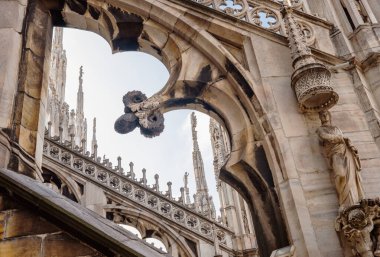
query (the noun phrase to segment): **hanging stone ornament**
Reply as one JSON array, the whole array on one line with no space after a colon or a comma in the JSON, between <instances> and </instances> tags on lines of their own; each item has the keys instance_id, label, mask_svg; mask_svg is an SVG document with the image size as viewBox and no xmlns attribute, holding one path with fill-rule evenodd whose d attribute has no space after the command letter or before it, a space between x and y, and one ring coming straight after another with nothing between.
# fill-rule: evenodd
<instances>
[{"instance_id":1,"label":"hanging stone ornament","mask_svg":"<svg viewBox=\"0 0 380 257\"><path fill-rule=\"evenodd\" d=\"M146 95L139 91L131 91L123 96L124 110L124 114L119 117L116 121L114 125L115 131L121 134L125 134L133 131L136 127L140 127L140 132L145 136L151 138L160 135L164 129L164 117L159 108L160 106L160 97L156 95L151 97L152 98L147 98Z\"/></svg>"},{"instance_id":2,"label":"hanging stone ornament","mask_svg":"<svg viewBox=\"0 0 380 257\"><path fill-rule=\"evenodd\" d=\"M324 64L318 63L315 59L306 43L305 37L299 25L295 20L293 16L293 9L288 6L284 6L282 13L284 17L285 23L288 33L289 46L291 50L292 64L295 71L292 75L291 80L292 87L295 92L301 111L306 112L318 112L329 109L336 104L339 98L338 94L334 90L331 85L331 74Z\"/></svg>"}]
</instances>

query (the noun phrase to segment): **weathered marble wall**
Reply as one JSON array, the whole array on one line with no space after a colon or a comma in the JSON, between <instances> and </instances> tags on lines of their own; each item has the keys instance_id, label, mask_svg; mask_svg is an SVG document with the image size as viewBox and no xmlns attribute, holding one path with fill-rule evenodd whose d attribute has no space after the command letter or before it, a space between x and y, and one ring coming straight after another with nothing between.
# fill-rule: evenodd
<instances>
[{"instance_id":1,"label":"weathered marble wall","mask_svg":"<svg viewBox=\"0 0 380 257\"><path fill-rule=\"evenodd\" d=\"M296 97L290 85L292 71L290 51L285 37L262 28L200 6L193 2L176 0L164 1L121 0L112 2L130 12L135 12L148 20L137 17L135 26L145 26L145 32L153 38L143 38L132 34L134 43L140 43L142 50L155 54L165 62L172 76L163 92L166 111L178 108L198 109L216 117L223 122L230 134L232 152L224 176L247 197L256 196L256 199L249 199L253 214L264 235L261 239L268 249L285 243L287 239L277 240L282 235L288 233L289 243L294 245L298 257L343 256L343 250L334 226L339 207L335 187L332 182L326 160L322 155L315 130L321 125L317 114L304 114L299 111ZM333 85L340 98L338 104L331 109L333 125L338 126L358 149L362 165L363 186L367 197L377 197L380 193L378 186L380 179L377 171L380 165L379 148L376 144L379 128L379 123L376 115L380 101L378 91L380 41L378 24L363 24L356 12L355 28L350 30L343 12L335 2L327 0L322 4L309 0L308 10L319 15L323 19L304 14L298 14L297 18L309 23L316 35L313 52L317 60L328 66L342 65L333 69ZM0 162L7 163L10 158L13 170L22 170L25 165L15 164L15 158L22 156L37 170L41 163L46 99L46 60L51 39L51 18L36 1L31 1L27 14L28 26L22 31L26 2L1 1L0 32L0 125L11 137L1 134ZM96 31L104 36L117 52L120 41L114 41L105 20L95 22L96 13L79 15L81 5L67 10L66 25ZM265 169L259 170L264 158L256 159L259 149L265 149ZM131 17L111 8L114 15L120 15L122 22L130 22ZM11 157L9 140L19 147L19 152ZM379 17L378 5L368 1L373 8L373 17ZM199 73L205 66L210 71L206 79ZM269 182L269 189L264 186L258 182ZM93 208L98 210L98 202L92 202ZM281 229L282 220L287 227L287 231ZM263 179L252 179L253 175Z\"/></svg>"}]
</instances>

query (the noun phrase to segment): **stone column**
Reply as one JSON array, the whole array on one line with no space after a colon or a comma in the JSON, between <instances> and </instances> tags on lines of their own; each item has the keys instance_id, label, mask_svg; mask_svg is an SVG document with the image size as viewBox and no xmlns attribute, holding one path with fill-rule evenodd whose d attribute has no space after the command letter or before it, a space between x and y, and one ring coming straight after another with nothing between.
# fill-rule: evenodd
<instances>
[{"instance_id":1,"label":"stone column","mask_svg":"<svg viewBox=\"0 0 380 257\"><path fill-rule=\"evenodd\" d=\"M364 22L354 2L354 0L343 0L343 2L348 11L355 26L356 27L360 26L359 25L364 23Z\"/></svg>"},{"instance_id":2,"label":"stone column","mask_svg":"<svg viewBox=\"0 0 380 257\"><path fill-rule=\"evenodd\" d=\"M18 81L18 73L21 54L22 38L23 24L26 12L27 0L10 0L8 1L0 1L0 107L0 129L5 131L0 133L0 167L6 167L8 164L11 150L10 143L10 135L9 130L12 124L14 103L14 98L17 91Z\"/></svg>"},{"instance_id":3,"label":"stone column","mask_svg":"<svg viewBox=\"0 0 380 257\"><path fill-rule=\"evenodd\" d=\"M368 15L368 17L371 23L378 23L378 20L377 20L375 15L373 11L372 10L371 6L369 4L368 0L361 0L361 2L366 11Z\"/></svg>"},{"instance_id":4,"label":"stone column","mask_svg":"<svg viewBox=\"0 0 380 257\"><path fill-rule=\"evenodd\" d=\"M25 20L25 26L22 32L24 36L21 49L21 57L19 65L19 71L18 86L15 100L15 104L11 129L12 138L16 146L20 148L11 159L9 166L10 168L34 177L38 176L39 172L34 172L40 169L42 162L42 152L44 136L45 113L47 96L47 79L49 67L51 39L52 37L52 23L48 12L40 1L36 0L32 0L28 2Z\"/></svg>"}]
</instances>

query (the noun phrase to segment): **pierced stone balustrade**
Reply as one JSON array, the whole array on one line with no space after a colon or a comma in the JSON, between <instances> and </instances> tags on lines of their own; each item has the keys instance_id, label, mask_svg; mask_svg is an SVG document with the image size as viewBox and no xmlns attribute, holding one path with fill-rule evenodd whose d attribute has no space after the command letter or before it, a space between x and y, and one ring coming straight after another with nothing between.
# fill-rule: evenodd
<instances>
[{"instance_id":1,"label":"pierced stone balustrade","mask_svg":"<svg viewBox=\"0 0 380 257\"><path fill-rule=\"evenodd\" d=\"M168 183L169 188L168 192L163 193L155 188L158 187L158 175L155 176L156 183L152 188L146 184L146 178L139 180L135 178L133 170L133 163L130 164L131 170L127 176L120 171L120 164L113 169L107 162L101 162L100 158L95 159L82 154L82 151L76 151L59 143L59 140L54 140L50 138L45 138L43 150L45 156L67 167L70 171L81 175L87 179L106 188L106 191L110 190L133 202L145 207L161 216L174 222L177 224L210 240L214 240L214 233L213 226L215 226L218 240L221 246L231 249L233 232L226 227L216 221L202 215L189 208L191 205L185 205L182 201L176 200L171 197L171 183Z\"/></svg>"},{"instance_id":2,"label":"pierced stone balustrade","mask_svg":"<svg viewBox=\"0 0 380 257\"><path fill-rule=\"evenodd\" d=\"M273 0L269 1L259 0L190 0L206 6L236 18L247 22L264 28L282 35L286 35L286 32L283 20L282 20L280 12L281 8L284 4L288 4L288 0ZM291 0L292 8L299 11L304 12L303 0Z\"/></svg>"}]
</instances>

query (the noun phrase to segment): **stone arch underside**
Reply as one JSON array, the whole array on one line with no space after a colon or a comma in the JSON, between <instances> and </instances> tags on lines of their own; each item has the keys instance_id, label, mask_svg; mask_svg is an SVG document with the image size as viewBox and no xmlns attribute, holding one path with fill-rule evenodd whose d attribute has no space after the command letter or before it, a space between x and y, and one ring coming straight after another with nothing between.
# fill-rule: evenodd
<instances>
[{"instance_id":1,"label":"stone arch underside","mask_svg":"<svg viewBox=\"0 0 380 257\"><path fill-rule=\"evenodd\" d=\"M154 238L162 242L165 246L168 252L173 251L172 247L176 244L176 252L177 250L181 256L188 257L195 257L196 255L187 243L183 236L169 226L164 223L156 216L142 211L131 206L127 208L126 207L114 208L107 208L106 210L108 218L119 224L124 224L129 225L137 229L140 233L143 239L150 238Z\"/></svg>"},{"instance_id":2,"label":"stone arch underside","mask_svg":"<svg viewBox=\"0 0 380 257\"><path fill-rule=\"evenodd\" d=\"M81 189L79 185L85 186L85 182L82 180L76 179L73 177L68 175L65 169L62 165L57 164L45 158L43 162L43 167L41 168L55 174L68 188L74 195L77 200L78 204L83 204L82 201L83 189Z\"/></svg>"},{"instance_id":3,"label":"stone arch underside","mask_svg":"<svg viewBox=\"0 0 380 257\"><path fill-rule=\"evenodd\" d=\"M222 172L222 179L236 188L245 197L251 208L261 256L269 256L273 250L289 244L284 222L270 169L265 157L268 153L254 143L263 140L268 140L262 125L264 121L262 105L253 90L254 83L249 73L216 38L207 32L207 23L200 25L192 19L191 15L185 15L182 10L161 3L139 0L103 2L70 0L64 1L54 1L34 0L31 5L34 10L28 10L27 23L37 23L44 31L31 31L25 40L22 63L26 70L31 69L32 61L26 58L28 38L34 33L40 34L41 44L36 51L45 52L49 47L53 25L72 27L92 31L100 35L107 40L114 52L129 50L143 51L158 57L166 66L170 73L170 78L165 87L158 93L163 99L163 112L181 108L191 108L207 113L215 118L225 126L231 141L232 151L230 159ZM40 76L39 86L46 87L46 82L43 78L47 73L47 68L42 61L41 70L33 71ZM39 115L39 123L30 129L40 133L44 118L38 106L33 111ZM26 145L19 144L31 154L35 154L37 148L42 146L37 141ZM50 16L50 20L46 25L38 24L42 18ZM40 54L44 60L48 60L49 54ZM21 80L20 85L28 87L30 85L24 85L25 81ZM269 198L270 206L263 205ZM21 109L21 122L24 117ZM26 30L33 28L26 26Z\"/></svg>"},{"instance_id":4,"label":"stone arch underside","mask_svg":"<svg viewBox=\"0 0 380 257\"><path fill-rule=\"evenodd\" d=\"M60 167L56 167L54 164L52 165L44 163L43 170L44 171L42 175L44 176L45 171L49 173L51 173L55 175L62 185L60 186L66 186L68 191L75 199L69 198L81 204L82 194L81 195L81 190L77 182L69 176L68 176L63 172L60 171ZM60 193L63 194L63 192Z\"/></svg>"}]
</instances>

